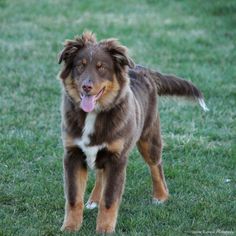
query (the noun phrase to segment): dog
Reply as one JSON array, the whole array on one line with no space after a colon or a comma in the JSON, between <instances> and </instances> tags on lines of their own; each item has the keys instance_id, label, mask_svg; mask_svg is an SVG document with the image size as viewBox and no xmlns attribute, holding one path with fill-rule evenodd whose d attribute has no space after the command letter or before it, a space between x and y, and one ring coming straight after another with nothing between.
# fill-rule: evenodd
<instances>
[{"instance_id":1,"label":"dog","mask_svg":"<svg viewBox=\"0 0 236 236\"><path fill-rule=\"evenodd\" d=\"M96 233L111 233L115 231L119 207L123 193L126 173L126 167L129 153L136 144L142 156L150 169L153 185L153 203L161 203L167 200L169 195L162 166L162 145L160 119L157 110L157 102L158 96L169 95L184 96L199 102L203 109L207 110L202 93L197 87L190 82L172 75L165 75L135 64L128 54L128 49L117 40L112 38L97 42L95 35L90 32L84 32L81 36L74 39L65 41L64 47L59 56L59 64L63 62L59 75L62 87L62 137L64 149L64 187L66 200L64 221L61 230L70 231L76 231L80 229L83 220L84 196L86 185L88 168L96 169L96 182L86 206L89 210L98 206L98 213L96 227Z\"/></svg>"}]
</instances>

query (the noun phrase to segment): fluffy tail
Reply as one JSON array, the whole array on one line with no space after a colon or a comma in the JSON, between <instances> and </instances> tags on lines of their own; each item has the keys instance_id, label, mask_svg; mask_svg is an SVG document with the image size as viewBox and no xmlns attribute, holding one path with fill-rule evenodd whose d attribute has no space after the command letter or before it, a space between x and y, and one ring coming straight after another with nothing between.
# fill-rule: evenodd
<instances>
[{"instance_id":1,"label":"fluffy tail","mask_svg":"<svg viewBox=\"0 0 236 236\"><path fill-rule=\"evenodd\" d=\"M141 66L137 66L136 69L139 71L143 72L146 76L150 78L155 82L157 89L158 95L163 96L181 96L193 99L199 102L200 105L204 111L208 111L209 110L206 105L204 99L204 98L200 90L193 84L189 81L177 77L173 75L164 75L156 71L153 71L149 69L145 68Z\"/></svg>"}]
</instances>

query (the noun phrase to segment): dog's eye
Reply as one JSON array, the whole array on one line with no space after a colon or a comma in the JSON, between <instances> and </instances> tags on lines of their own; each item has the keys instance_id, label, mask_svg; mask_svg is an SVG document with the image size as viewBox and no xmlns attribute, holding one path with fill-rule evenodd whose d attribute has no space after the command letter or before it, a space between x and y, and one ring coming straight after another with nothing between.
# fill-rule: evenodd
<instances>
[{"instance_id":1,"label":"dog's eye","mask_svg":"<svg viewBox=\"0 0 236 236\"><path fill-rule=\"evenodd\" d=\"M105 70L105 69L104 65L100 62L98 62L96 66L98 71L100 72L104 72Z\"/></svg>"},{"instance_id":2,"label":"dog's eye","mask_svg":"<svg viewBox=\"0 0 236 236\"><path fill-rule=\"evenodd\" d=\"M87 63L86 59L82 59L84 60L81 60L79 64L78 64L76 68L77 68L78 73L81 74L84 70Z\"/></svg>"},{"instance_id":3,"label":"dog's eye","mask_svg":"<svg viewBox=\"0 0 236 236\"><path fill-rule=\"evenodd\" d=\"M102 66L97 69L101 72L105 71L105 67Z\"/></svg>"},{"instance_id":4,"label":"dog's eye","mask_svg":"<svg viewBox=\"0 0 236 236\"><path fill-rule=\"evenodd\" d=\"M84 65L88 64L87 63L87 60L86 59L82 59L81 63Z\"/></svg>"},{"instance_id":5,"label":"dog's eye","mask_svg":"<svg viewBox=\"0 0 236 236\"><path fill-rule=\"evenodd\" d=\"M84 69L85 65L81 64L77 65L77 71L80 73L82 73Z\"/></svg>"}]
</instances>

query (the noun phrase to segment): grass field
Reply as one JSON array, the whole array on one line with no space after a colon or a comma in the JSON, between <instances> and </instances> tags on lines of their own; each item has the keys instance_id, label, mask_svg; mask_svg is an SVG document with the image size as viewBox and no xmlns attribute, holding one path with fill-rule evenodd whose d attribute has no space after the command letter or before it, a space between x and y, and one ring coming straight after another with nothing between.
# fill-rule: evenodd
<instances>
[{"instance_id":1,"label":"grass field","mask_svg":"<svg viewBox=\"0 0 236 236\"><path fill-rule=\"evenodd\" d=\"M117 226L116 235L183 235L200 233L231 234L236 233L236 150L235 146L236 92L236 4L235 0L221 1L203 1L199 0L163 1L146 0L140 1L84 1L42 0L38 1L28 0L0 0L0 84L1 98L0 103L1 115L0 152L0 235L64 235L59 230L63 220L64 206L62 164L63 151L60 136L60 86L56 78L59 68L57 61L57 53L61 50L64 39L80 34L86 29L94 31L99 39L110 37L117 37L130 48L130 52L135 61L166 73L173 73L193 81L203 92L210 111L204 114L199 107L185 102L160 98L159 104L161 116L164 145L163 155L166 178L171 196L168 202L161 206L151 205L151 182L148 170L138 152L134 150L129 159L126 187L121 207ZM85 211L83 227L78 235L94 235L97 210ZM93 187L94 175L91 171L85 200Z\"/></svg>"}]
</instances>

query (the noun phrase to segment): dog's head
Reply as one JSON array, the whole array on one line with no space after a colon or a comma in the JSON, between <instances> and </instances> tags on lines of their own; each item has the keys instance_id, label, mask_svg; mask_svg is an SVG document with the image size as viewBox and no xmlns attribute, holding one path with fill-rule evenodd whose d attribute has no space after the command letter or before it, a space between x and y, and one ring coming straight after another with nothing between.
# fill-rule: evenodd
<instances>
[{"instance_id":1,"label":"dog's head","mask_svg":"<svg viewBox=\"0 0 236 236\"><path fill-rule=\"evenodd\" d=\"M64 48L59 56L59 63L64 62L64 65L60 73L60 77L66 93L77 104L86 112L90 112L97 109L104 110L111 106L122 91L128 85L127 67L134 67L134 64L132 60L128 55L126 47L122 45L115 39L109 39L98 42L96 40L95 35L90 32L85 32L81 37L77 37L73 40L67 40L64 45Z\"/></svg>"}]
</instances>

